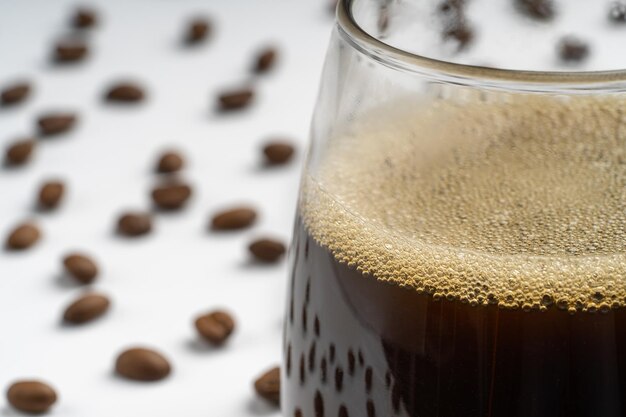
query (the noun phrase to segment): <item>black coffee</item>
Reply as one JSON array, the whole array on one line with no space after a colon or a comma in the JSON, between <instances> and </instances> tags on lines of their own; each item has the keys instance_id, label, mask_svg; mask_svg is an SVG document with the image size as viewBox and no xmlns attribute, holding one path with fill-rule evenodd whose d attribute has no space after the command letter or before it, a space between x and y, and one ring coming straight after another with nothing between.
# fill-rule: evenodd
<instances>
[{"instance_id":1,"label":"black coffee","mask_svg":"<svg viewBox=\"0 0 626 417\"><path fill-rule=\"evenodd\" d=\"M295 232L290 293L285 326L282 408L285 416L343 416L496 417L563 416L616 417L626 415L626 158L626 136L619 132L621 101L593 99L559 100L520 99L506 105L479 103L473 106L434 105L431 109L387 116L381 116L330 145L321 165L304 179Z\"/></svg>"}]
</instances>

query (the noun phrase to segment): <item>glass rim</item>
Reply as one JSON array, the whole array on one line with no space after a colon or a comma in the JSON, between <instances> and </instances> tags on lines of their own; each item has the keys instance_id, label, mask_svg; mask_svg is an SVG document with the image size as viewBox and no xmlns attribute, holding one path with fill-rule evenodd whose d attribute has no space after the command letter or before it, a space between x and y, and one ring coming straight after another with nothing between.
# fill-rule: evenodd
<instances>
[{"instance_id":1,"label":"glass rim","mask_svg":"<svg viewBox=\"0 0 626 417\"><path fill-rule=\"evenodd\" d=\"M339 0L336 11L339 33L352 47L381 64L405 72L411 72L427 76L441 82L461 85L490 87L509 90L518 90L542 92L603 91L612 92L626 92L626 69L599 71L539 71L504 69L455 63L412 53L388 44L367 32L357 21L352 11L352 6L357 0Z\"/></svg>"}]
</instances>

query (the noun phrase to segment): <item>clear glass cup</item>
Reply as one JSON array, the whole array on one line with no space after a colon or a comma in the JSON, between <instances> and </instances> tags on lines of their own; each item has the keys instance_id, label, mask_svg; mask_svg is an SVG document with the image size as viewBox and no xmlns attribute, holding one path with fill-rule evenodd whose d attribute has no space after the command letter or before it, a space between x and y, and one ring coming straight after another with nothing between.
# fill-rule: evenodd
<instances>
[{"instance_id":1,"label":"clear glass cup","mask_svg":"<svg viewBox=\"0 0 626 417\"><path fill-rule=\"evenodd\" d=\"M290 285L285 323L281 403L283 415L291 417L377 417L400 416L439 417L626 416L626 70L626 57L616 53L625 35L619 4L585 1L512 0L500 3L487 0L342 0L339 5L312 126L310 151L303 175L291 255Z\"/></svg>"}]
</instances>

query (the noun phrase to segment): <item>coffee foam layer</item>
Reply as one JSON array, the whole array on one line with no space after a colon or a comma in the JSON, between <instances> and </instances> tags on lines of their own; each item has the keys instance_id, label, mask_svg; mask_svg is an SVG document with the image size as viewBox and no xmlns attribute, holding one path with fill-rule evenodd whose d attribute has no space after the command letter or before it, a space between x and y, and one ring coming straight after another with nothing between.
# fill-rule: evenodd
<instances>
[{"instance_id":1,"label":"coffee foam layer","mask_svg":"<svg viewBox=\"0 0 626 417\"><path fill-rule=\"evenodd\" d=\"M304 178L300 212L311 235L341 262L347 263L367 274L438 297L456 299L476 305L498 304L503 307L544 310L552 306L574 311L604 311L626 305L626 102L608 98L549 98L544 96L508 98L493 102L474 100L461 103L439 102L423 107L402 102L371 113L347 132L331 139L320 167Z\"/></svg>"}]
</instances>

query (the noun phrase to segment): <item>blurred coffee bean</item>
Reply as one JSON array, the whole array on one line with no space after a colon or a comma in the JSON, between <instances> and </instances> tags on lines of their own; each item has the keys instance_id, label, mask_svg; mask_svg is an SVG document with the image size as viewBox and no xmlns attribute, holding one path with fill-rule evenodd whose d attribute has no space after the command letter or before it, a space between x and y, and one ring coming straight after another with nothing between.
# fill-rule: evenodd
<instances>
[{"instance_id":1,"label":"blurred coffee bean","mask_svg":"<svg viewBox=\"0 0 626 417\"><path fill-rule=\"evenodd\" d=\"M11 105L17 104L25 100L29 96L31 89L30 83L24 82L19 82L8 86L4 88L0 94L0 100L1 104L6 106Z\"/></svg>"},{"instance_id":2,"label":"blurred coffee bean","mask_svg":"<svg viewBox=\"0 0 626 417\"><path fill-rule=\"evenodd\" d=\"M100 294L92 293L81 296L66 307L63 316L63 321L74 324L82 324L95 319L103 315L108 309L110 305L110 300L105 296Z\"/></svg>"},{"instance_id":3,"label":"blurred coffee bean","mask_svg":"<svg viewBox=\"0 0 626 417\"><path fill-rule=\"evenodd\" d=\"M214 311L199 317L195 320L195 326L199 334L206 340L212 344L217 345L221 345L227 340L234 330L235 326L235 321L229 313L222 311Z\"/></svg>"},{"instance_id":4,"label":"blurred coffee bean","mask_svg":"<svg viewBox=\"0 0 626 417\"><path fill-rule=\"evenodd\" d=\"M188 25L185 36L185 41L189 44L195 44L200 43L204 41L210 36L212 27L210 23L207 19L201 18L194 18Z\"/></svg>"},{"instance_id":5,"label":"blurred coffee bean","mask_svg":"<svg viewBox=\"0 0 626 417\"><path fill-rule=\"evenodd\" d=\"M135 237L147 234L152 230L152 222L151 217L148 213L134 212L130 212L122 215L118 220L118 227L117 229L119 234L129 237Z\"/></svg>"},{"instance_id":6,"label":"blurred coffee bean","mask_svg":"<svg viewBox=\"0 0 626 417\"><path fill-rule=\"evenodd\" d=\"M219 95L218 100L219 104L219 108L223 111L227 111L238 110L245 108L250 105L254 97L254 93L252 89L248 88L241 88L243 89L225 91Z\"/></svg>"},{"instance_id":7,"label":"blurred coffee bean","mask_svg":"<svg viewBox=\"0 0 626 417\"><path fill-rule=\"evenodd\" d=\"M280 405L280 368L276 366L259 376L254 382L254 388L257 394L262 398L276 405Z\"/></svg>"},{"instance_id":8,"label":"blurred coffee bean","mask_svg":"<svg viewBox=\"0 0 626 417\"><path fill-rule=\"evenodd\" d=\"M14 166L21 165L27 162L30 158L32 154L33 150L35 146L35 140L31 138L24 138L16 141L12 143L6 148L5 159L5 164Z\"/></svg>"},{"instance_id":9,"label":"blurred coffee bean","mask_svg":"<svg viewBox=\"0 0 626 417\"><path fill-rule=\"evenodd\" d=\"M253 208L247 207L236 207L231 209L219 212L214 215L211 223L214 230L222 231L243 229L251 226L255 221L257 217L257 213Z\"/></svg>"},{"instance_id":10,"label":"blurred coffee bean","mask_svg":"<svg viewBox=\"0 0 626 417\"><path fill-rule=\"evenodd\" d=\"M578 62L582 61L589 55L590 49L588 44L579 39L572 36L566 36L559 41L558 48L558 52L560 57L563 61L570 62Z\"/></svg>"},{"instance_id":11,"label":"blurred coffee bean","mask_svg":"<svg viewBox=\"0 0 626 417\"><path fill-rule=\"evenodd\" d=\"M184 160L183 156L179 153L174 151L170 151L162 154L159 159L155 170L159 173L169 173L176 172L182 169L184 165Z\"/></svg>"},{"instance_id":12,"label":"blurred coffee bean","mask_svg":"<svg viewBox=\"0 0 626 417\"><path fill-rule=\"evenodd\" d=\"M255 59L254 70L257 74L265 73L272 69L275 65L278 54L277 49L270 47L268 47L259 52Z\"/></svg>"},{"instance_id":13,"label":"blurred coffee bean","mask_svg":"<svg viewBox=\"0 0 626 417\"><path fill-rule=\"evenodd\" d=\"M140 347L136 347L123 351L117 358L115 365L115 370L119 375L128 379L139 381L155 381L163 379L169 375L171 371L171 366L168 360L161 354L154 350Z\"/></svg>"},{"instance_id":14,"label":"blurred coffee bean","mask_svg":"<svg viewBox=\"0 0 626 417\"><path fill-rule=\"evenodd\" d=\"M42 116L38 119L38 126L41 135L54 135L66 132L72 129L77 120L77 116L73 113L61 112L55 112L53 113L49 113Z\"/></svg>"},{"instance_id":15,"label":"blurred coffee bean","mask_svg":"<svg viewBox=\"0 0 626 417\"><path fill-rule=\"evenodd\" d=\"M86 43L79 39L67 39L57 43L54 53L54 60L59 63L72 63L81 61L89 54L89 49Z\"/></svg>"},{"instance_id":16,"label":"blurred coffee bean","mask_svg":"<svg viewBox=\"0 0 626 417\"><path fill-rule=\"evenodd\" d=\"M38 195L38 204L40 208L47 209L52 209L57 207L62 199L64 194L65 188L64 184L59 181L47 181L41 185Z\"/></svg>"},{"instance_id":17,"label":"blurred coffee bean","mask_svg":"<svg viewBox=\"0 0 626 417\"><path fill-rule=\"evenodd\" d=\"M622 23L626 23L626 2L620 1L615 1L610 5L609 14L609 18L612 22L621 24Z\"/></svg>"},{"instance_id":18,"label":"blurred coffee bean","mask_svg":"<svg viewBox=\"0 0 626 417\"><path fill-rule=\"evenodd\" d=\"M11 406L20 411L26 413L37 414L47 412L57 400L57 395L54 389L48 384L44 382L35 380L23 380L12 383L7 392L7 399Z\"/></svg>"},{"instance_id":19,"label":"blurred coffee bean","mask_svg":"<svg viewBox=\"0 0 626 417\"><path fill-rule=\"evenodd\" d=\"M262 262L271 263L278 261L286 252L286 248L283 243L273 239L266 239L258 239L252 242L249 246L249 251L254 257L256 259Z\"/></svg>"},{"instance_id":20,"label":"blurred coffee bean","mask_svg":"<svg viewBox=\"0 0 626 417\"><path fill-rule=\"evenodd\" d=\"M181 183L172 182L160 185L153 189L151 195L153 202L158 208L166 210L173 210L181 208L187 201L192 194L192 190L189 185Z\"/></svg>"},{"instance_id":21,"label":"blurred coffee bean","mask_svg":"<svg viewBox=\"0 0 626 417\"><path fill-rule=\"evenodd\" d=\"M6 248L13 250L22 250L27 249L34 245L40 239L41 233L39 229L35 224L29 223L24 223L19 225L10 232L6 242Z\"/></svg>"},{"instance_id":22,"label":"blurred coffee bean","mask_svg":"<svg viewBox=\"0 0 626 417\"><path fill-rule=\"evenodd\" d=\"M84 29L91 28L97 25L98 21L97 13L93 10L85 7L81 7L76 10L72 18L71 23L74 28L80 29Z\"/></svg>"},{"instance_id":23,"label":"blurred coffee bean","mask_svg":"<svg viewBox=\"0 0 626 417\"><path fill-rule=\"evenodd\" d=\"M273 141L266 144L263 148L263 152L265 159L267 165L281 165L286 163L290 161L294 153L294 149L293 145L287 142L283 141Z\"/></svg>"},{"instance_id":24,"label":"blurred coffee bean","mask_svg":"<svg viewBox=\"0 0 626 417\"><path fill-rule=\"evenodd\" d=\"M555 9L554 4L552 0L515 0L518 10L528 16L535 19L540 20L550 20L554 18L555 14Z\"/></svg>"},{"instance_id":25,"label":"blurred coffee bean","mask_svg":"<svg viewBox=\"0 0 626 417\"><path fill-rule=\"evenodd\" d=\"M109 89L106 94L106 100L113 102L121 102L128 103L139 102L143 100L145 96L144 90L136 84L128 82L123 82L116 84Z\"/></svg>"},{"instance_id":26,"label":"blurred coffee bean","mask_svg":"<svg viewBox=\"0 0 626 417\"><path fill-rule=\"evenodd\" d=\"M89 284L94 281L98 274L98 267L94 260L90 257L81 253L72 253L64 257L63 264L67 273L78 281L84 284Z\"/></svg>"}]
</instances>

